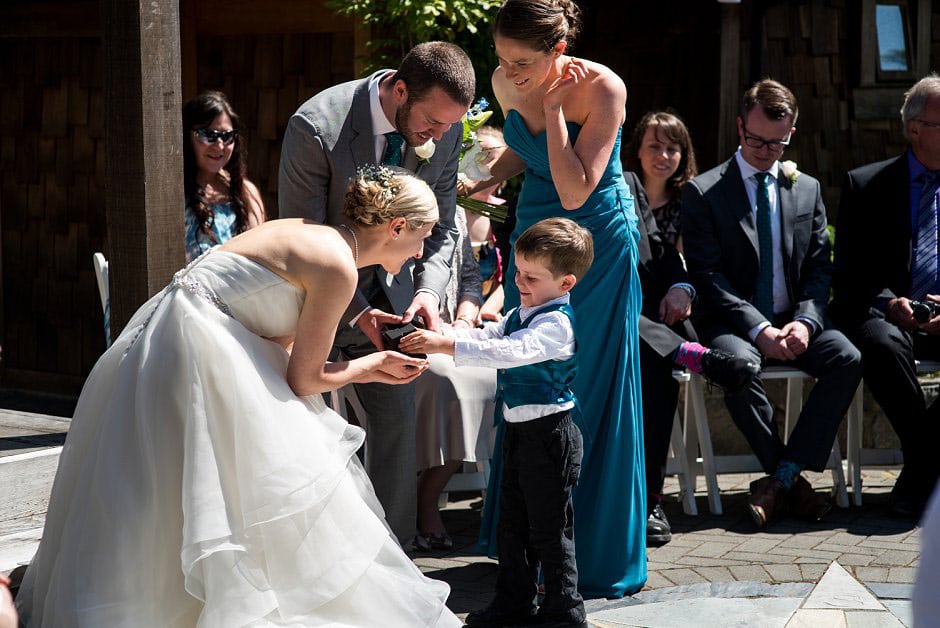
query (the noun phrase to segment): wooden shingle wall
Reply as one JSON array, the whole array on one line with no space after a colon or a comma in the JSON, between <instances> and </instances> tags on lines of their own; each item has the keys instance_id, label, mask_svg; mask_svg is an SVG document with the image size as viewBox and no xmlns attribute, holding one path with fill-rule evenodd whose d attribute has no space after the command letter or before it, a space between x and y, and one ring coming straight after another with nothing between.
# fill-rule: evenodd
<instances>
[{"instance_id":1,"label":"wooden shingle wall","mask_svg":"<svg viewBox=\"0 0 940 628\"><path fill-rule=\"evenodd\" d=\"M104 246L105 232L102 186L104 169L103 136L102 52L97 38L60 38L0 39L0 223L2 227L2 312L3 385L51 388L61 392L75 392L104 347L103 323L91 255Z\"/></svg>"},{"instance_id":2,"label":"wooden shingle wall","mask_svg":"<svg viewBox=\"0 0 940 628\"><path fill-rule=\"evenodd\" d=\"M353 33L319 33L311 34L209 36L197 38L197 90L218 89L225 93L240 117L248 152L248 176L261 189L269 219L277 217L277 179L281 142L289 118L303 102L328 86L353 79Z\"/></svg>"},{"instance_id":3,"label":"wooden shingle wall","mask_svg":"<svg viewBox=\"0 0 940 628\"><path fill-rule=\"evenodd\" d=\"M120 233L106 234L104 199L104 64L96 3L88 0L51 0L41 3L13 0L0 21L0 283L0 386L76 394L105 346L102 315L91 255L98 250L108 254L108 238L120 238ZM227 93L240 116L248 147L248 175L261 189L270 218L277 216L276 193L280 143L288 119L302 102L327 86L354 78L354 36L350 22L338 19L319 2L307 0L183 0L184 28L192 37L183 44L183 76L193 76L192 90L220 89Z\"/></svg>"}]
</instances>

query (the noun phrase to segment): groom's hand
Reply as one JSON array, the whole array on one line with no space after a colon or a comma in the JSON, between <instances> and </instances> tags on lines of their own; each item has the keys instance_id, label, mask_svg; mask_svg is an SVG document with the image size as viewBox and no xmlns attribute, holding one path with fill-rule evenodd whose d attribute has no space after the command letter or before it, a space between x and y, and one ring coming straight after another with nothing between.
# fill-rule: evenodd
<instances>
[{"instance_id":1,"label":"groom's hand","mask_svg":"<svg viewBox=\"0 0 940 628\"><path fill-rule=\"evenodd\" d=\"M434 331L439 331L440 327L439 303L436 294L424 291L416 293L411 304L401 317L401 323L409 323L417 316L421 316L423 320L423 326L427 329Z\"/></svg>"},{"instance_id":2,"label":"groom's hand","mask_svg":"<svg viewBox=\"0 0 940 628\"><path fill-rule=\"evenodd\" d=\"M382 351L386 349L384 341L382 337L382 330L385 325L390 325L402 323L402 317L397 315L391 314L375 308L371 308L363 313L359 318L356 323L364 333L375 346L378 351Z\"/></svg>"}]
</instances>

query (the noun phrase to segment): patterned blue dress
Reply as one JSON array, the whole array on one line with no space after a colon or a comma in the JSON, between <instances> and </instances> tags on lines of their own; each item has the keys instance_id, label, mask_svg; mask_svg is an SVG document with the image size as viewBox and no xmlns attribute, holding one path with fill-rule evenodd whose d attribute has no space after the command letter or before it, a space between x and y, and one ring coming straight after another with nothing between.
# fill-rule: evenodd
<instances>
[{"instance_id":1,"label":"patterned blue dress","mask_svg":"<svg viewBox=\"0 0 940 628\"><path fill-rule=\"evenodd\" d=\"M195 214L187 203L184 212L184 224L186 261L189 262L195 259L215 245L224 243L236 235L235 231L236 216L230 202L222 202L211 206L214 218L212 228L215 238L213 239L201 229Z\"/></svg>"},{"instance_id":2,"label":"patterned blue dress","mask_svg":"<svg viewBox=\"0 0 940 628\"><path fill-rule=\"evenodd\" d=\"M503 133L507 143L528 165L517 208L517 224L510 240L514 242L525 229L541 219L566 216L591 231L594 239L594 263L584 278L580 278L570 296L575 313L580 370L573 389L580 403L580 416L575 417L585 439L580 481L574 492L575 539L580 592L587 597L616 597L631 594L643 587L647 577L645 544L646 506L638 336L638 320L642 299L637 267L639 236L633 196L624 180L620 160L620 130L604 175L583 207L567 212L561 205L550 171L545 131L533 136L516 110L509 111ZM492 556L496 551L500 457L495 455L478 548ZM514 282L515 264L512 258L505 284L507 310L520 303ZM569 137L575 143L581 126L568 121ZM502 425L497 427L496 451L501 451Z\"/></svg>"}]
</instances>

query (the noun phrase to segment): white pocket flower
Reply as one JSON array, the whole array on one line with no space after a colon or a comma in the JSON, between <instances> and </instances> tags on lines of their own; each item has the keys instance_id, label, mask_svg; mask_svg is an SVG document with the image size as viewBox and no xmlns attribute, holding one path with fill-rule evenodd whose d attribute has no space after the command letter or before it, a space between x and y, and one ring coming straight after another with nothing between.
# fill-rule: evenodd
<instances>
[{"instance_id":1,"label":"white pocket flower","mask_svg":"<svg viewBox=\"0 0 940 628\"><path fill-rule=\"evenodd\" d=\"M780 163L780 172L789 180L791 184L795 183L801 173L797 168L797 163L791 160L787 160Z\"/></svg>"},{"instance_id":2,"label":"white pocket flower","mask_svg":"<svg viewBox=\"0 0 940 628\"><path fill-rule=\"evenodd\" d=\"M426 143L415 148L415 153L420 160L425 161L429 160L434 154L436 147L433 139L429 139Z\"/></svg>"}]
</instances>

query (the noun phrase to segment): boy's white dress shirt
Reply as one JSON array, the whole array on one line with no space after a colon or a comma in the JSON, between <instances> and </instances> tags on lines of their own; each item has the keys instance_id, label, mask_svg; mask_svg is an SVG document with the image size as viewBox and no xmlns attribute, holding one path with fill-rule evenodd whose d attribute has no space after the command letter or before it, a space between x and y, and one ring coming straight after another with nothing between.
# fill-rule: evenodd
<instances>
[{"instance_id":1,"label":"boy's white dress shirt","mask_svg":"<svg viewBox=\"0 0 940 628\"><path fill-rule=\"evenodd\" d=\"M454 361L457 366L477 366L503 369L533 364L549 360L567 360L575 354L576 347L574 330L568 317L559 310L537 315L526 327L506 336L504 331L508 316L504 317L499 323L491 323L482 328L470 329L455 329L445 328L445 334L455 339ZM539 404L523 405L513 408L503 405L503 417L508 422L523 422L571 409L574 405L573 400L559 404ZM519 312L522 322L538 309L555 304L567 304L570 296L566 294L535 307L520 306Z\"/></svg>"}]
</instances>

